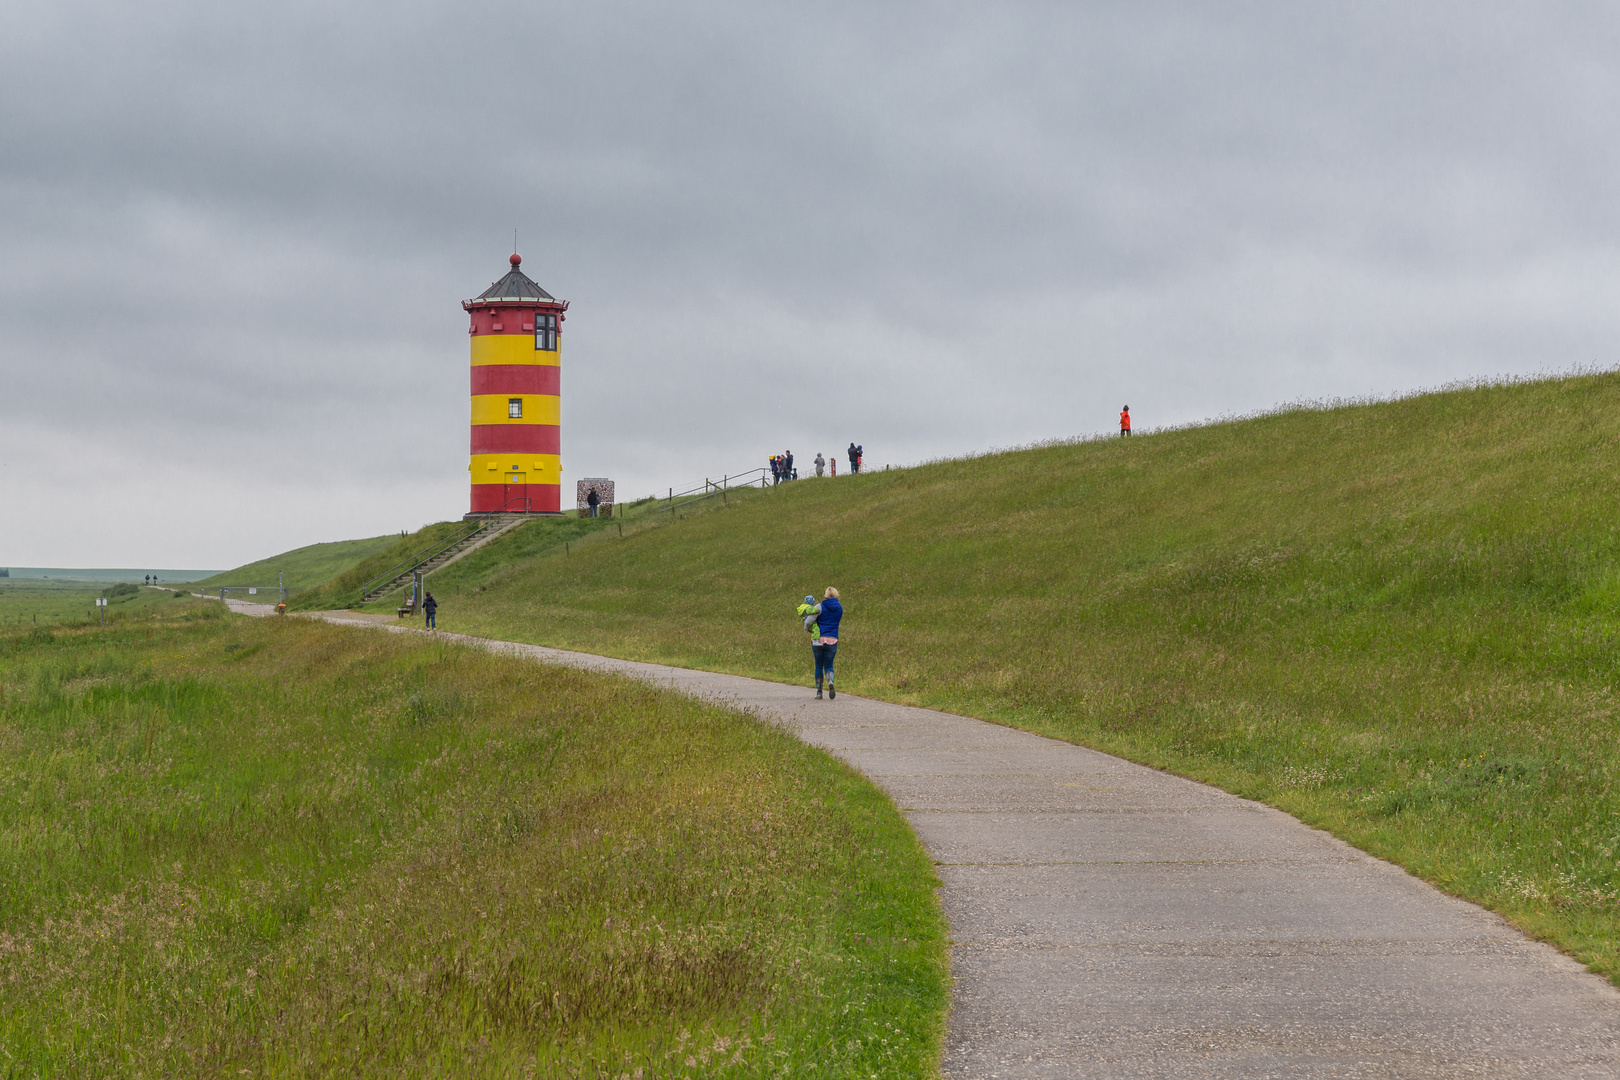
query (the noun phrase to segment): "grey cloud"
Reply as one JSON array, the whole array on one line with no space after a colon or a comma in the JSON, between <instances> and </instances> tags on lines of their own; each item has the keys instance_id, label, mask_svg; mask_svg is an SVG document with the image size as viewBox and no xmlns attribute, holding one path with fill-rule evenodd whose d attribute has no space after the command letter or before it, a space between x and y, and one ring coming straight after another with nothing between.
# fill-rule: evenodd
<instances>
[{"instance_id":1,"label":"grey cloud","mask_svg":"<svg viewBox=\"0 0 1620 1080\"><path fill-rule=\"evenodd\" d=\"M1284 4L748 5L118 5L85 3L0 10L0 498L28 509L0 524L0 562L62 563L69 533L87 534L97 498L118 502L131 526L78 549L95 562L230 563L317 538L411 526L462 510L466 419L462 300L498 276L514 225L531 274L574 304L565 333L564 472L614 476L634 492L699 480L789 446L807 457L857 438L878 461L904 461L1105 428L1124 399L1144 424L1183 422L1297 398L1400 390L1455 378L1613 362L1619 229L1614 201L1620 17L1600 5L1372 4L1328 10ZM162 475L191 531L142 528L173 516L128 495L132 477ZM91 499L17 476L94 475L111 448L125 468ZM242 524L233 531L194 507L227 490Z\"/></svg>"}]
</instances>

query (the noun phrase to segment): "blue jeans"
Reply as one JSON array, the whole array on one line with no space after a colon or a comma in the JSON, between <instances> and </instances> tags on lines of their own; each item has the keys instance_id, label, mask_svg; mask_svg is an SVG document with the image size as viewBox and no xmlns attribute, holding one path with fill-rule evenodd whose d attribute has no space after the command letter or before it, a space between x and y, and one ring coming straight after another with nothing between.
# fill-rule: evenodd
<instances>
[{"instance_id":1,"label":"blue jeans","mask_svg":"<svg viewBox=\"0 0 1620 1080\"><path fill-rule=\"evenodd\" d=\"M426 628L436 628L436 612L430 612L426 614Z\"/></svg>"},{"instance_id":2,"label":"blue jeans","mask_svg":"<svg viewBox=\"0 0 1620 1080\"><path fill-rule=\"evenodd\" d=\"M828 682L832 682L834 671L834 662L838 645L834 643L812 645L814 660L816 684L818 688L822 685L824 671Z\"/></svg>"}]
</instances>

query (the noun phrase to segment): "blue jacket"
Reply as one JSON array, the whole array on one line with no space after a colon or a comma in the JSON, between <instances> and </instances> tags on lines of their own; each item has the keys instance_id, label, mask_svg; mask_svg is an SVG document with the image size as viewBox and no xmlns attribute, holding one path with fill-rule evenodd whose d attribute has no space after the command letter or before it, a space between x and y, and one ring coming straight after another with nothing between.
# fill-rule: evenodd
<instances>
[{"instance_id":1,"label":"blue jacket","mask_svg":"<svg viewBox=\"0 0 1620 1080\"><path fill-rule=\"evenodd\" d=\"M828 637L837 638L842 614L842 607L840 601L835 598L826 598L821 602L818 623L822 637Z\"/></svg>"}]
</instances>

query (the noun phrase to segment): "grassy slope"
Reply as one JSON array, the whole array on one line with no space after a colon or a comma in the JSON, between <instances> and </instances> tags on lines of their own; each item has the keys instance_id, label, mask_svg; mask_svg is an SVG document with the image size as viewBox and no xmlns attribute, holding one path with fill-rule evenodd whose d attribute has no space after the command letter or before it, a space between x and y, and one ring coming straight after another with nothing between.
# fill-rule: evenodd
<instances>
[{"instance_id":1,"label":"grassy slope","mask_svg":"<svg viewBox=\"0 0 1620 1080\"><path fill-rule=\"evenodd\" d=\"M1069 444L783 488L762 499L618 538L609 534L505 569L439 611L443 628L807 683L810 657L791 609L803 594L837 584L849 610L838 664L846 690L996 719L1173 769L1284 808L1457 893L1492 906L1612 976L1620 973L1620 718L1616 706L1620 601L1620 376L1608 375L1442 393L1365 406L1296 411L1125 440Z\"/></svg>"},{"instance_id":2,"label":"grassy slope","mask_svg":"<svg viewBox=\"0 0 1620 1080\"><path fill-rule=\"evenodd\" d=\"M178 600L159 617L98 629L0 634L0 1075L106 1076L918 1076L935 1070L945 999L944 933L931 866L893 806L860 776L769 725L642 684L490 656L476 650L295 620L229 619L217 605Z\"/></svg>"},{"instance_id":3,"label":"grassy slope","mask_svg":"<svg viewBox=\"0 0 1620 1080\"><path fill-rule=\"evenodd\" d=\"M620 505L615 519L586 519L573 516L532 519L496 542L477 550L426 578L426 588L438 598L457 598L463 588L483 588L504 575L508 568L554 550L566 553L571 545L599 532L621 535L625 529L634 530L662 520L655 500ZM353 602L353 594L359 584L413 552L421 550L428 545L414 538L392 548L316 594L305 597L291 605L295 610L318 610L341 607ZM400 604L406 591L404 587L362 609L377 612L390 612ZM729 492L725 505L736 505L764 494L752 488ZM464 523L448 521L424 530L416 536L448 534Z\"/></svg>"},{"instance_id":4,"label":"grassy slope","mask_svg":"<svg viewBox=\"0 0 1620 1080\"><path fill-rule=\"evenodd\" d=\"M278 572L285 572L285 583L294 596L288 605L295 611L331 610L352 606L362 585L461 529L466 522L453 520L431 524L412 534L316 544L282 553L193 583L193 588L226 585L275 586ZM465 579L480 582L503 566L604 529L623 529L656 517L657 501L651 498L618 506L615 520L575 518L535 519L503 539L499 556L493 558L481 551L465 557L461 565L429 576L429 587L454 594ZM382 611L397 607L404 593L403 589L370 605L369 610ZM743 490L730 493L730 500L745 500L757 492Z\"/></svg>"},{"instance_id":5,"label":"grassy slope","mask_svg":"<svg viewBox=\"0 0 1620 1080\"><path fill-rule=\"evenodd\" d=\"M323 584L374 555L399 543L402 538L395 533L366 539L320 543L292 550L221 573L196 583L200 586L239 585L276 586L279 573L284 573L286 586L293 591L303 591Z\"/></svg>"},{"instance_id":6,"label":"grassy slope","mask_svg":"<svg viewBox=\"0 0 1620 1080\"><path fill-rule=\"evenodd\" d=\"M464 591L499 588L516 569L538 557L556 553L565 557L573 545L597 533L618 538L627 529L631 533L669 520L656 512L656 503L643 502L619 507L620 516L613 520L575 518L536 519L430 576L425 583L438 599L454 604ZM729 492L724 507L738 506L767 494L755 488ZM368 610L384 611L395 606L395 598L385 598ZM708 509L709 503L700 503L699 507Z\"/></svg>"},{"instance_id":7,"label":"grassy slope","mask_svg":"<svg viewBox=\"0 0 1620 1080\"><path fill-rule=\"evenodd\" d=\"M398 538L337 575L293 598L289 604L290 609L314 611L344 608L356 602L361 586L411 557L429 549L461 528L466 523L459 521L446 521L425 526L414 533Z\"/></svg>"},{"instance_id":8,"label":"grassy slope","mask_svg":"<svg viewBox=\"0 0 1620 1080\"><path fill-rule=\"evenodd\" d=\"M425 584L427 589L439 598L458 595L463 582L468 579L484 581L511 562L520 562L604 530L615 530L617 523L601 519L564 518L534 519L520 526L498 541L477 550L428 577ZM403 589L397 594L383 598L366 610L393 610L403 595Z\"/></svg>"}]
</instances>

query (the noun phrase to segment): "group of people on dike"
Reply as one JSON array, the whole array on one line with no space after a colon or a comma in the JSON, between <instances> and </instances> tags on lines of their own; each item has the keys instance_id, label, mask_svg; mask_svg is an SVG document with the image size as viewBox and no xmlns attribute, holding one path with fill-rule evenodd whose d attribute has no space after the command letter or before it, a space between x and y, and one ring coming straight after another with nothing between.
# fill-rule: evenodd
<instances>
[{"instance_id":1,"label":"group of people on dike","mask_svg":"<svg viewBox=\"0 0 1620 1080\"><path fill-rule=\"evenodd\" d=\"M813 595L806 595L797 609L797 615L802 619L804 628L810 634L817 699L823 698L823 679L825 675L826 697L835 700L834 665L839 639L839 631L843 610L838 590L829 586L818 604Z\"/></svg>"},{"instance_id":2,"label":"group of people on dike","mask_svg":"<svg viewBox=\"0 0 1620 1080\"><path fill-rule=\"evenodd\" d=\"M789 450L779 455L773 455L768 458L773 484L799 479L794 463L793 451ZM829 469L832 476L836 478L837 458L827 459L818 451L813 461L815 476L820 477L826 475ZM847 450L850 472L860 473L863 459L863 447L851 442Z\"/></svg>"}]
</instances>

